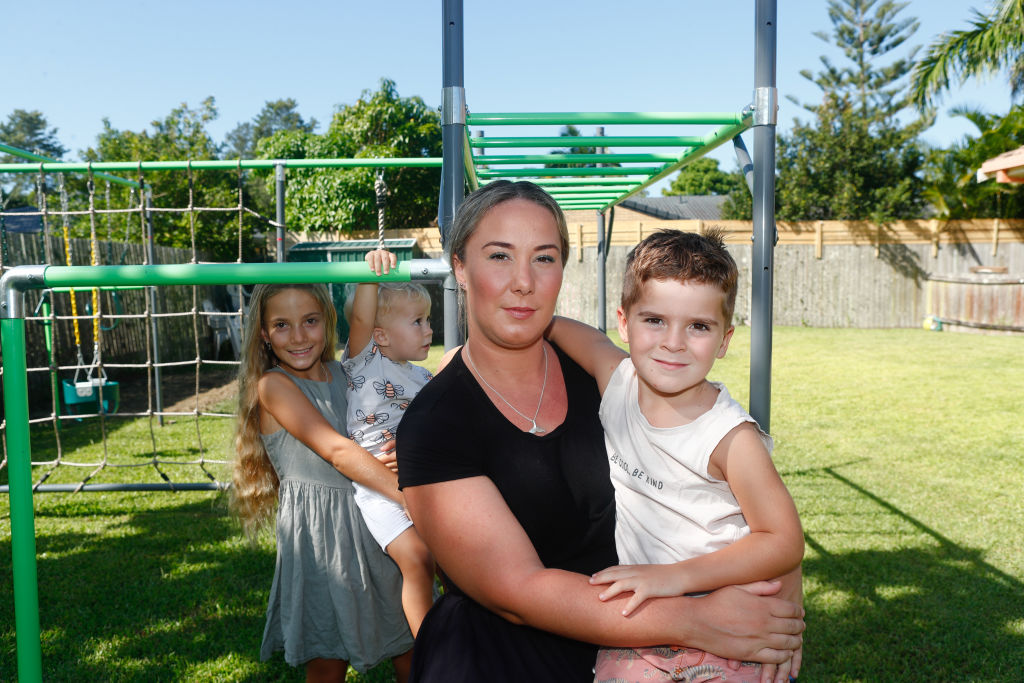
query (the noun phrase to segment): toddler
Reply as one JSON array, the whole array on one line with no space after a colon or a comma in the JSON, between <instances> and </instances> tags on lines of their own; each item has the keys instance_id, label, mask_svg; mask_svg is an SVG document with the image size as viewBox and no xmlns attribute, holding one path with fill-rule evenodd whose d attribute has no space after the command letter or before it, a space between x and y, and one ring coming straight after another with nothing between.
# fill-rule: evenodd
<instances>
[{"instance_id":1,"label":"toddler","mask_svg":"<svg viewBox=\"0 0 1024 683\"><path fill-rule=\"evenodd\" d=\"M394 469L394 452L381 450L394 442L402 415L411 401L431 376L427 370L409 362L425 360L433 337L429 321L430 298L423 286L412 283L360 283L346 305L350 336L341 362L349 377L347 427L351 438ZM402 506L370 489L356 484L356 501L371 533L386 553L394 559L403 576L402 603L414 637L433 599L434 563L431 555ZM398 264L395 255L385 250L374 250L365 259L376 274L386 273Z\"/></svg>"}]
</instances>

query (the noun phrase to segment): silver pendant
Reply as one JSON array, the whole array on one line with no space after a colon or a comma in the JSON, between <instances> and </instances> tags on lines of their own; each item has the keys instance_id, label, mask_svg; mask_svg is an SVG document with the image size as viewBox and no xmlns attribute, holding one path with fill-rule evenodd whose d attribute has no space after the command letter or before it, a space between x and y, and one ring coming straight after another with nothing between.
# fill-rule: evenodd
<instances>
[{"instance_id":1,"label":"silver pendant","mask_svg":"<svg viewBox=\"0 0 1024 683\"><path fill-rule=\"evenodd\" d=\"M545 433L545 429L541 428L537 425L535 420L531 420L532 426L528 433L533 434L538 434Z\"/></svg>"}]
</instances>

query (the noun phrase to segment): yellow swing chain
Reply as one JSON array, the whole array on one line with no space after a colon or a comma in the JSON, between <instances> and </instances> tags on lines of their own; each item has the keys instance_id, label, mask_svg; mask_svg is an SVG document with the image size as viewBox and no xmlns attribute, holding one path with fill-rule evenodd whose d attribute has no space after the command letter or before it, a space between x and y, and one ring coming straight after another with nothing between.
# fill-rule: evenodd
<instances>
[{"instance_id":1,"label":"yellow swing chain","mask_svg":"<svg viewBox=\"0 0 1024 683\"><path fill-rule=\"evenodd\" d=\"M68 200L64 173L59 173L58 182L61 205L62 229L66 265L72 265L72 256L69 230L68 207ZM72 320L79 367L85 364L81 349L81 337L79 323L75 290L71 288L70 293ZM76 381L79 372L76 368Z\"/></svg>"}]
</instances>

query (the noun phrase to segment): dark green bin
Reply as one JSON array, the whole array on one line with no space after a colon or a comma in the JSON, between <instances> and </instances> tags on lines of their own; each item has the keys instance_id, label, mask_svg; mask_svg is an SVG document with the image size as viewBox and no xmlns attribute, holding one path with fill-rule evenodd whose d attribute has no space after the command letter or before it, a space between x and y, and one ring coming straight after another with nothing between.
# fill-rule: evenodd
<instances>
[{"instance_id":1,"label":"dark green bin","mask_svg":"<svg viewBox=\"0 0 1024 683\"><path fill-rule=\"evenodd\" d=\"M377 248L378 240L352 240L350 241L304 242L293 245L288 251L286 259L290 262L360 262L364 260L366 253ZM338 316L337 328L339 344L343 346L348 338L348 326L344 316L344 305L348 290L352 285L328 283ZM401 262L416 258L423 258L423 252L414 238L384 239L384 247L395 254Z\"/></svg>"}]
</instances>

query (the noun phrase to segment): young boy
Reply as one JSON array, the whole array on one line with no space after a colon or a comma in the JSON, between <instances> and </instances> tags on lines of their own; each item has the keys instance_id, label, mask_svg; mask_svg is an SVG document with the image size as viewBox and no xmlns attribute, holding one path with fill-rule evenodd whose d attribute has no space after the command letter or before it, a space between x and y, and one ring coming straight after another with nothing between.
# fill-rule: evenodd
<instances>
[{"instance_id":1,"label":"young boy","mask_svg":"<svg viewBox=\"0 0 1024 683\"><path fill-rule=\"evenodd\" d=\"M360 283L345 307L350 330L342 364L348 376L348 404L347 425L350 437L394 469L394 453L381 454L384 445L394 441L403 412L431 375L427 370L408 361L424 361L429 351L432 333L429 321L430 298L423 286L411 283ZM433 598L434 574L433 558L402 507L376 492L354 484L356 502L371 533L387 554L394 559L403 576L402 604L414 638ZM398 263L395 255L385 250L374 250L365 257L375 274L386 273Z\"/></svg>"},{"instance_id":2,"label":"young boy","mask_svg":"<svg viewBox=\"0 0 1024 683\"><path fill-rule=\"evenodd\" d=\"M768 454L773 442L720 384L705 379L715 360L724 357L734 329L731 323L739 273L717 230L701 235L670 230L647 237L628 255L617 328L630 349L628 357L603 334L581 323L556 317L548 336L596 378L602 397L600 410L616 497L616 543L620 564L593 575L592 584L611 584L598 596L605 601L622 592L633 592L622 613L627 616L649 598L707 592L727 585L744 584L786 575L779 597L800 601L799 567L805 543L795 506ZM800 652L780 668L744 663L737 668L712 654L685 648L661 647L637 649L602 649L598 657L595 681L685 680L784 681L799 671Z\"/></svg>"}]
</instances>

